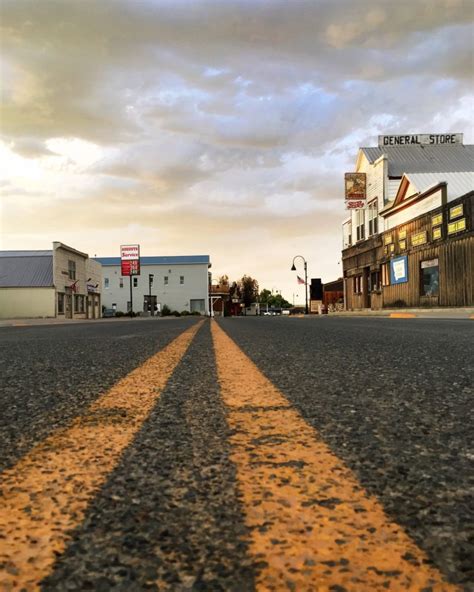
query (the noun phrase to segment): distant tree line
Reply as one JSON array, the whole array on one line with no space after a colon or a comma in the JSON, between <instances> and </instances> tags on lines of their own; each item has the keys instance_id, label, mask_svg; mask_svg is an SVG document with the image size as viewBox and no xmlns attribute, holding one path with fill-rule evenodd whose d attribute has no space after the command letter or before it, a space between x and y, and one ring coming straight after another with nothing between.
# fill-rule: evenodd
<instances>
[{"instance_id":1,"label":"distant tree line","mask_svg":"<svg viewBox=\"0 0 474 592\"><path fill-rule=\"evenodd\" d=\"M249 308L252 303L258 302L272 308L290 308L291 304L278 292L274 294L271 290L265 289L259 292L259 285L257 280L248 275L244 275L240 280L230 282L227 275L219 276L219 284L223 286L229 286L229 294L232 299L237 299L243 302L245 306Z\"/></svg>"}]
</instances>

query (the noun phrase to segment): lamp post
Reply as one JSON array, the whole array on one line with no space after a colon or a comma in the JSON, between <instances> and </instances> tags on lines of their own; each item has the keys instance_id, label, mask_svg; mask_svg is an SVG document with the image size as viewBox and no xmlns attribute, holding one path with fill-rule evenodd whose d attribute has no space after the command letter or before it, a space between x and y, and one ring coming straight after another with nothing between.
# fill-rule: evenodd
<instances>
[{"instance_id":1,"label":"lamp post","mask_svg":"<svg viewBox=\"0 0 474 592\"><path fill-rule=\"evenodd\" d=\"M304 257L300 255L298 255L293 258L292 268L291 266L291 271L296 271L295 260L295 259L300 258L302 259L304 264L305 282L305 314L307 315L309 314L308 305L307 283L307 263Z\"/></svg>"}]
</instances>

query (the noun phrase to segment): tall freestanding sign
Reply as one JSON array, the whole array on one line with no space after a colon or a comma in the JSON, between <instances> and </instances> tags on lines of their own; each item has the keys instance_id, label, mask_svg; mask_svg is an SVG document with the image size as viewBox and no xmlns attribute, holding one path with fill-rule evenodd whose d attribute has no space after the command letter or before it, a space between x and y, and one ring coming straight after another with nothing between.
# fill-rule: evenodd
<instances>
[{"instance_id":1,"label":"tall freestanding sign","mask_svg":"<svg viewBox=\"0 0 474 592\"><path fill-rule=\"evenodd\" d=\"M121 245L121 276L130 276L130 317L133 313L133 300L132 277L140 275L140 245Z\"/></svg>"}]
</instances>

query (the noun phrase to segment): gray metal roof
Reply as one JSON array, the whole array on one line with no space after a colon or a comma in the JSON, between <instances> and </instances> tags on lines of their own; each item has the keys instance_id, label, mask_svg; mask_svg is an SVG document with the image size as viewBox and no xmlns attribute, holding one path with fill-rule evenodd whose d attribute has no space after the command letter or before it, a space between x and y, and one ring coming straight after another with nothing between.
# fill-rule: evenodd
<instances>
[{"instance_id":1,"label":"gray metal roof","mask_svg":"<svg viewBox=\"0 0 474 592\"><path fill-rule=\"evenodd\" d=\"M388 156L388 176L393 177L400 177L405 173L455 172L474 172L474 145L466 145L459 144L455 145L441 146L420 145L372 147L360 148L371 164L384 154Z\"/></svg>"},{"instance_id":2,"label":"gray metal roof","mask_svg":"<svg viewBox=\"0 0 474 592\"><path fill-rule=\"evenodd\" d=\"M39 250L31 251L25 250L21 251L17 251L11 250L13 251L0 251L0 257L37 257L52 256L53 250Z\"/></svg>"},{"instance_id":3,"label":"gray metal roof","mask_svg":"<svg viewBox=\"0 0 474 592\"><path fill-rule=\"evenodd\" d=\"M441 173L411 173L406 175L419 192L422 193L444 181L447 185L448 202L466 194L474 189L474 172L448 172L450 173L443 172Z\"/></svg>"},{"instance_id":4,"label":"gray metal roof","mask_svg":"<svg viewBox=\"0 0 474 592\"><path fill-rule=\"evenodd\" d=\"M48 287L53 286L53 258L52 251L0 251L0 288L5 287Z\"/></svg>"}]
</instances>

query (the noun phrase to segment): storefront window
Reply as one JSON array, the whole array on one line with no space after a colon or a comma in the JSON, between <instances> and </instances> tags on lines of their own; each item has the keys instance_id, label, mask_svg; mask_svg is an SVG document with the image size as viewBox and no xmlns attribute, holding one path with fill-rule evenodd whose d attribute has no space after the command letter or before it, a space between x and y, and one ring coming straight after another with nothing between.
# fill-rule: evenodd
<instances>
[{"instance_id":1,"label":"storefront window","mask_svg":"<svg viewBox=\"0 0 474 592\"><path fill-rule=\"evenodd\" d=\"M78 313L84 313L85 311L85 297L82 295L75 295L75 312Z\"/></svg>"},{"instance_id":2,"label":"storefront window","mask_svg":"<svg viewBox=\"0 0 474 592\"><path fill-rule=\"evenodd\" d=\"M58 293L57 297L58 299L58 314L64 314L64 293Z\"/></svg>"},{"instance_id":3,"label":"storefront window","mask_svg":"<svg viewBox=\"0 0 474 592\"><path fill-rule=\"evenodd\" d=\"M439 268L438 259L432 259L434 260L424 261L421 262L421 296L438 296L439 292Z\"/></svg>"},{"instance_id":4,"label":"storefront window","mask_svg":"<svg viewBox=\"0 0 474 592\"><path fill-rule=\"evenodd\" d=\"M381 287L380 284L380 272L378 271L372 271L370 275L370 291L373 292L379 291Z\"/></svg>"},{"instance_id":5,"label":"storefront window","mask_svg":"<svg viewBox=\"0 0 474 592\"><path fill-rule=\"evenodd\" d=\"M362 276L360 275L353 277L354 283L354 292L355 294L359 294L362 293Z\"/></svg>"}]
</instances>

